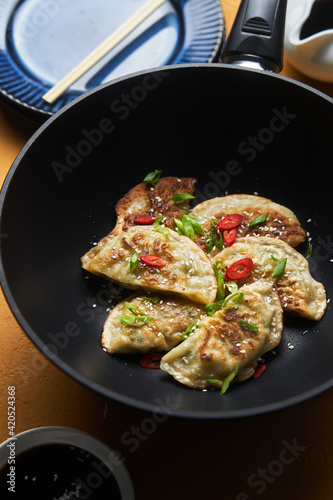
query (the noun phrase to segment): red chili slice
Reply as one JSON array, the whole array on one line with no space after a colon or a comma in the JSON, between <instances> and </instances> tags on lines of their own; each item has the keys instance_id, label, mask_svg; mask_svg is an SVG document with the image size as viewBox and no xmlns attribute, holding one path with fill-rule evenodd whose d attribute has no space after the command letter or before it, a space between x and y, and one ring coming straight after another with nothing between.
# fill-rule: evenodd
<instances>
[{"instance_id":1,"label":"red chili slice","mask_svg":"<svg viewBox=\"0 0 333 500\"><path fill-rule=\"evenodd\" d=\"M155 267L163 267L167 264L166 263L163 258L153 255L141 255L139 259L142 263Z\"/></svg>"},{"instance_id":2,"label":"red chili slice","mask_svg":"<svg viewBox=\"0 0 333 500\"><path fill-rule=\"evenodd\" d=\"M225 278L230 281L240 280L241 279L247 277L250 273L252 269L253 265L253 263L252 259L248 258L244 258L235 262L228 268L227 269L225 273Z\"/></svg>"},{"instance_id":3,"label":"red chili slice","mask_svg":"<svg viewBox=\"0 0 333 500\"><path fill-rule=\"evenodd\" d=\"M230 246L234 243L236 238L237 232L237 228L232 228L234 229L223 231L223 238L225 243Z\"/></svg>"},{"instance_id":4,"label":"red chili slice","mask_svg":"<svg viewBox=\"0 0 333 500\"><path fill-rule=\"evenodd\" d=\"M146 215L141 215L143 216L136 216L134 220L134 221L136 224L149 225L155 223L158 217Z\"/></svg>"},{"instance_id":5,"label":"red chili slice","mask_svg":"<svg viewBox=\"0 0 333 500\"><path fill-rule=\"evenodd\" d=\"M238 214L228 214L219 222L217 226L216 226L218 230L222 231L225 230L229 230L237 227L242 221L242 215Z\"/></svg>"},{"instance_id":6,"label":"red chili slice","mask_svg":"<svg viewBox=\"0 0 333 500\"><path fill-rule=\"evenodd\" d=\"M163 356L165 354L163 353L148 353L141 358L140 361L141 366L145 368L155 369L159 369L160 367L159 362Z\"/></svg>"},{"instance_id":7,"label":"red chili slice","mask_svg":"<svg viewBox=\"0 0 333 500\"><path fill-rule=\"evenodd\" d=\"M253 375L253 378L257 378L261 376L266 370L267 369L267 365L266 364L262 364L258 366Z\"/></svg>"}]
</instances>

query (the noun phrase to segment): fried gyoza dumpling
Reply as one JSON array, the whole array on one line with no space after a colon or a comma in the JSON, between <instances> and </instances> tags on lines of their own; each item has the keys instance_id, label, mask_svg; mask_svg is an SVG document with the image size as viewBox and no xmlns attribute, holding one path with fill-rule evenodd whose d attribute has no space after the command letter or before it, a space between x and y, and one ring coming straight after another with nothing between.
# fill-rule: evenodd
<instances>
[{"instance_id":1,"label":"fried gyoza dumpling","mask_svg":"<svg viewBox=\"0 0 333 500\"><path fill-rule=\"evenodd\" d=\"M129 297L118 304L110 313L105 323L102 335L102 345L109 354L122 353L126 354L168 351L183 340L183 335L191 332L203 314L203 306L178 296L136 295Z\"/></svg>"},{"instance_id":2,"label":"fried gyoza dumpling","mask_svg":"<svg viewBox=\"0 0 333 500\"><path fill-rule=\"evenodd\" d=\"M325 290L322 284L313 279L309 271L308 262L301 254L284 242L276 238L262 237L248 237L225 249L214 257L213 261L221 261L224 266L228 267L234 262L243 258L250 258L253 262L253 268L250 276L245 278L246 282L263 278L273 281L273 275L276 269L277 263L287 259L284 271L280 276L274 279L274 283L280 298L283 310L296 313L306 318L319 321L322 317L325 311L327 303Z\"/></svg>"},{"instance_id":3,"label":"fried gyoza dumpling","mask_svg":"<svg viewBox=\"0 0 333 500\"><path fill-rule=\"evenodd\" d=\"M243 381L253 374L257 365L257 359L280 343L283 327L283 315L278 295L274 290L272 282L259 281L245 286L237 293L243 294L236 305L227 309L218 311L212 316L207 316L203 318L195 332L183 342L163 356L160 367L183 384L192 388L205 389L212 387L221 388L226 378L237 371L236 380Z\"/></svg>"},{"instance_id":4,"label":"fried gyoza dumpling","mask_svg":"<svg viewBox=\"0 0 333 500\"><path fill-rule=\"evenodd\" d=\"M127 194L119 200L115 207L117 218L116 224L112 231L104 237L81 258L81 263L86 264L95 257L112 236L126 230L130 227L136 224L134 219L138 216L152 216L156 217L163 216L163 224L167 227L174 227L174 217L181 219L184 214L188 212L189 208L189 201L186 200L180 203L175 203L171 198L176 194L180 193L193 194L197 179L193 178L163 177L155 184L145 183L141 183L129 190Z\"/></svg>"},{"instance_id":5,"label":"fried gyoza dumpling","mask_svg":"<svg viewBox=\"0 0 333 500\"><path fill-rule=\"evenodd\" d=\"M246 236L265 236L276 237L281 239L294 247L305 240L305 234L296 216L291 210L268 199L258 196L242 194L214 198L201 203L192 209L189 214L198 219L201 224L205 234L209 233L212 219L218 224L227 214L240 214L242 217L242 221L238 227L236 241ZM268 214L267 220L263 223L249 227L249 224L259 217ZM206 246L204 238L197 238L196 243L206 252Z\"/></svg>"},{"instance_id":6,"label":"fried gyoza dumpling","mask_svg":"<svg viewBox=\"0 0 333 500\"><path fill-rule=\"evenodd\" d=\"M156 231L150 226L144 226L138 227L134 226L125 231L112 237L88 264L84 264L83 268L95 274L109 279L129 288L142 289L150 291L158 291L180 294L196 302L206 304L215 300L217 289L217 284L214 270L211 261L206 255L195 243L185 236L179 234L171 229L168 230L168 234L162 234ZM137 266L131 271L131 263L137 260Z\"/></svg>"},{"instance_id":7,"label":"fried gyoza dumpling","mask_svg":"<svg viewBox=\"0 0 333 500\"><path fill-rule=\"evenodd\" d=\"M163 215L163 224L167 227L174 228L174 217L181 219L183 214L187 213L189 209L189 201L186 200L180 203L175 203L171 198L176 194L180 193L193 195L194 189L198 179L193 178L161 177L155 185L142 183L133 188L116 204L117 222L112 234L117 234L131 226L135 225L135 217L139 215L159 216Z\"/></svg>"}]
</instances>

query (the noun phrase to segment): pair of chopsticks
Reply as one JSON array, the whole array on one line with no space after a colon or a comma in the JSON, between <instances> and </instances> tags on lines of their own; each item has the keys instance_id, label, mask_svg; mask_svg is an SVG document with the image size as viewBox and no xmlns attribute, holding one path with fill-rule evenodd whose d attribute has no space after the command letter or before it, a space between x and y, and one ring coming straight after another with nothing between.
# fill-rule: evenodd
<instances>
[{"instance_id":1,"label":"pair of chopsticks","mask_svg":"<svg viewBox=\"0 0 333 500\"><path fill-rule=\"evenodd\" d=\"M118 44L157 9L159 7L167 0L148 0L142 7L95 49L82 61L62 79L47 92L42 97L43 100L51 104L59 97L74 83L106 55L112 49Z\"/></svg>"}]
</instances>

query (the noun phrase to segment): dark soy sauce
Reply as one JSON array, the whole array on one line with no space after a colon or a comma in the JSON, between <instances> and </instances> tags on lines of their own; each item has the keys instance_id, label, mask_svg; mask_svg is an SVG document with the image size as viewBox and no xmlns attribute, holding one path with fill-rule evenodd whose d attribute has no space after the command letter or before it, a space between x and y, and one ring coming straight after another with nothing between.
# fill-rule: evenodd
<instances>
[{"instance_id":1,"label":"dark soy sauce","mask_svg":"<svg viewBox=\"0 0 333 500\"><path fill-rule=\"evenodd\" d=\"M313 35L321 32L326 30L333 29L333 0L317 0L313 5L309 16L303 25L301 31L300 35L300 39L303 40Z\"/></svg>"},{"instance_id":2,"label":"dark soy sauce","mask_svg":"<svg viewBox=\"0 0 333 500\"><path fill-rule=\"evenodd\" d=\"M30 498L36 500L72 500L76 499L105 500L122 500L118 484L111 470L102 462L92 454L78 447L59 444L39 446L17 455L15 459L15 482L15 492L11 496L20 500ZM8 482L12 476L8 476L11 465L7 464L0 470L0 489L4 494L5 490L9 494L1 498L11 498L10 483Z\"/></svg>"}]
</instances>

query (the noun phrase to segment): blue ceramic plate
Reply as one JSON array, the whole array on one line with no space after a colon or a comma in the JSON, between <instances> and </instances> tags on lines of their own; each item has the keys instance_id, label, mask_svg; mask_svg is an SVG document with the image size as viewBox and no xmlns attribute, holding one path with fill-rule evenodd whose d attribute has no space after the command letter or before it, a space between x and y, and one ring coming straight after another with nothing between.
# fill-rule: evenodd
<instances>
[{"instance_id":1,"label":"blue ceramic plate","mask_svg":"<svg viewBox=\"0 0 333 500\"><path fill-rule=\"evenodd\" d=\"M103 83L134 72L170 64L217 61L224 37L224 20L220 0L168 0L159 8L129 36L80 79L53 104L48 104L42 99L43 95L144 4L147 0L0 0L0 92L10 103L19 107L21 111L47 118L81 94Z\"/></svg>"}]
</instances>

